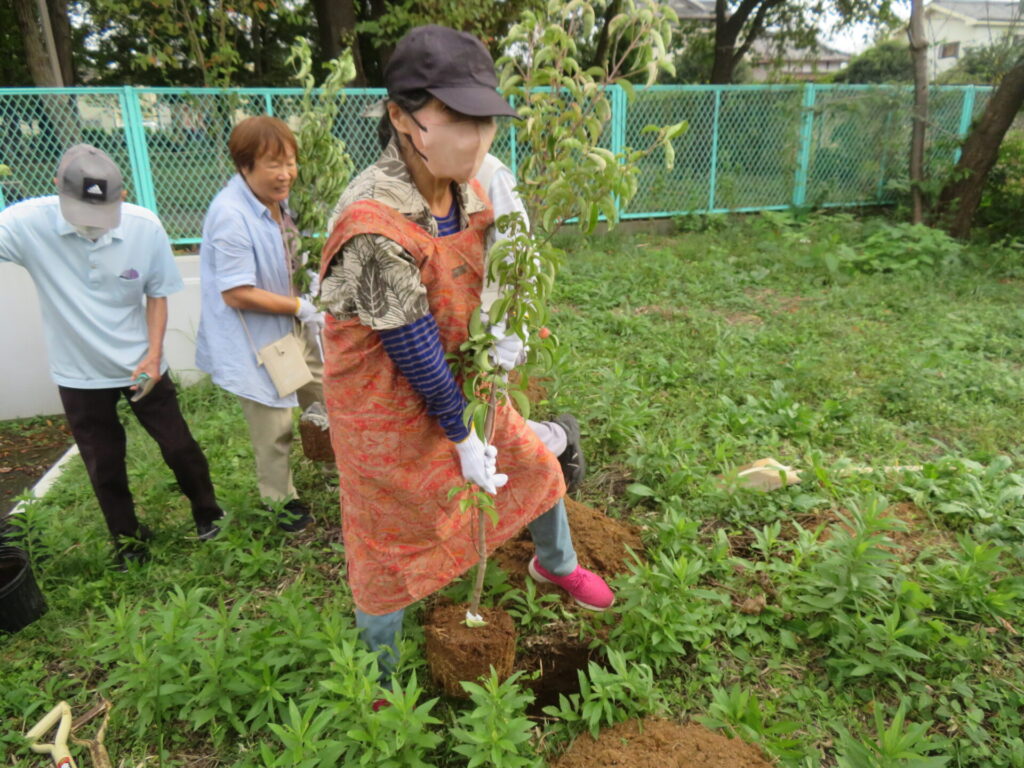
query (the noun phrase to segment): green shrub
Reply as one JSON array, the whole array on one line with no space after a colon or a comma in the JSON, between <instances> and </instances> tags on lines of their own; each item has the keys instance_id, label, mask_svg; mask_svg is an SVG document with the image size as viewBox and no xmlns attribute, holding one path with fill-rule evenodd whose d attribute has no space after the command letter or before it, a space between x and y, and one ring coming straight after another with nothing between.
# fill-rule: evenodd
<instances>
[{"instance_id":1,"label":"green shrub","mask_svg":"<svg viewBox=\"0 0 1024 768\"><path fill-rule=\"evenodd\" d=\"M975 221L976 227L984 228L992 240L1007 237L1024 237L1024 142L1024 131L1019 131L1005 136L1000 148L999 159L989 174Z\"/></svg>"}]
</instances>

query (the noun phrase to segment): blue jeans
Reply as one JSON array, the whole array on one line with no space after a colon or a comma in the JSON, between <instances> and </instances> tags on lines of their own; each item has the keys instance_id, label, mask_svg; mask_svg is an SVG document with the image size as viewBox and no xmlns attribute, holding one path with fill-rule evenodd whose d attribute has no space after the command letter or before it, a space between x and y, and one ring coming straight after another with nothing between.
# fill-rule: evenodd
<instances>
[{"instance_id":1,"label":"blue jeans","mask_svg":"<svg viewBox=\"0 0 1024 768\"><path fill-rule=\"evenodd\" d=\"M578 562L572 542L564 501L560 499L553 507L530 523L527 527L534 542L539 563L548 571L559 576L567 575L576 569ZM404 608L382 615L367 614L356 608L355 613L356 625L361 631L361 637L372 652L381 651L379 662L382 683L387 684L397 663L397 641L404 615Z\"/></svg>"}]
</instances>

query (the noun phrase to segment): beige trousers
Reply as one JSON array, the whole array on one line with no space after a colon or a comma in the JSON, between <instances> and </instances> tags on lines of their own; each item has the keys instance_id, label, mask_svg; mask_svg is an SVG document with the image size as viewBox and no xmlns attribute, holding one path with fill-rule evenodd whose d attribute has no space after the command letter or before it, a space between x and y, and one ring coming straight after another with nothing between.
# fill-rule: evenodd
<instances>
[{"instance_id":1,"label":"beige trousers","mask_svg":"<svg viewBox=\"0 0 1024 768\"><path fill-rule=\"evenodd\" d=\"M290 458L294 429L292 407L271 407L243 397L238 397L249 429L254 452L260 497L274 502L283 502L298 497L292 478ZM324 402L322 387L323 365L318 348L312 344L300 333L299 337L304 341L305 359L314 379L296 392L300 408L304 410L314 402Z\"/></svg>"}]
</instances>

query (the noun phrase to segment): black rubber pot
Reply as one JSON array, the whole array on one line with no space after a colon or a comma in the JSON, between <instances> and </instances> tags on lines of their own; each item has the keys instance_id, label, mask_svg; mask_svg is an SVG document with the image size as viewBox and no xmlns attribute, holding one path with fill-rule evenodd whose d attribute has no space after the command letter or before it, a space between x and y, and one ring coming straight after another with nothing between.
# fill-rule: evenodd
<instances>
[{"instance_id":1,"label":"black rubber pot","mask_svg":"<svg viewBox=\"0 0 1024 768\"><path fill-rule=\"evenodd\" d=\"M35 580L27 553L20 548L9 546L0 546L0 632L16 632L40 618L47 610L46 602Z\"/></svg>"}]
</instances>

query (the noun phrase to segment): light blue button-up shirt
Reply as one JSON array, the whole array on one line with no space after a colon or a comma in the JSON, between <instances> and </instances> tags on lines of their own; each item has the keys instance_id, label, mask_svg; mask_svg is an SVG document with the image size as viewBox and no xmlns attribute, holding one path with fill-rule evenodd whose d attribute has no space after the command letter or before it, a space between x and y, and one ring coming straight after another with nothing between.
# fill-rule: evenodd
<instances>
[{"instance_id":1,"label":"light blue button-up shirt","mask_svg":"<svg viewBox=\"0 0 1024 768\"><path fill-rule=\"evenodd\" d=\"M130 386L132 372L148 352L149 346L144 297L163 298L184 288L168 238L157 216L140 206L122 203L121 224L94 242L80 236L61 214L57 195L18 202L0 212L0 261L9 261L25 267L33 278L40 301L45 336L49 352L51 377L58 385L85 390ZM162 361L161 372L166 371L167 363Z\"/></svg>"},{"instance_id":2,"label":"light blue button-up shirt","mask_svg":"<svg viewBox=\"0 0 1024 768\"><path fill-rule=\"evenodd\" d=\"M209 373L216 384L231 393L273 407L295 407L298 403L295 393L280 399L269 376L256 360L253 348L259 349L293 331L294 319L288 316L252 311L243 312L252 343L246 335L237 311L225 304L221 292L242 286L252 286L283 295L293 295L285 248L280 227L264 204L258 200L240 175L236 174L216 196L208 209L204 223L200 251L201 315L197 341L196 366Z\"/></svg>"}]
</instances>

